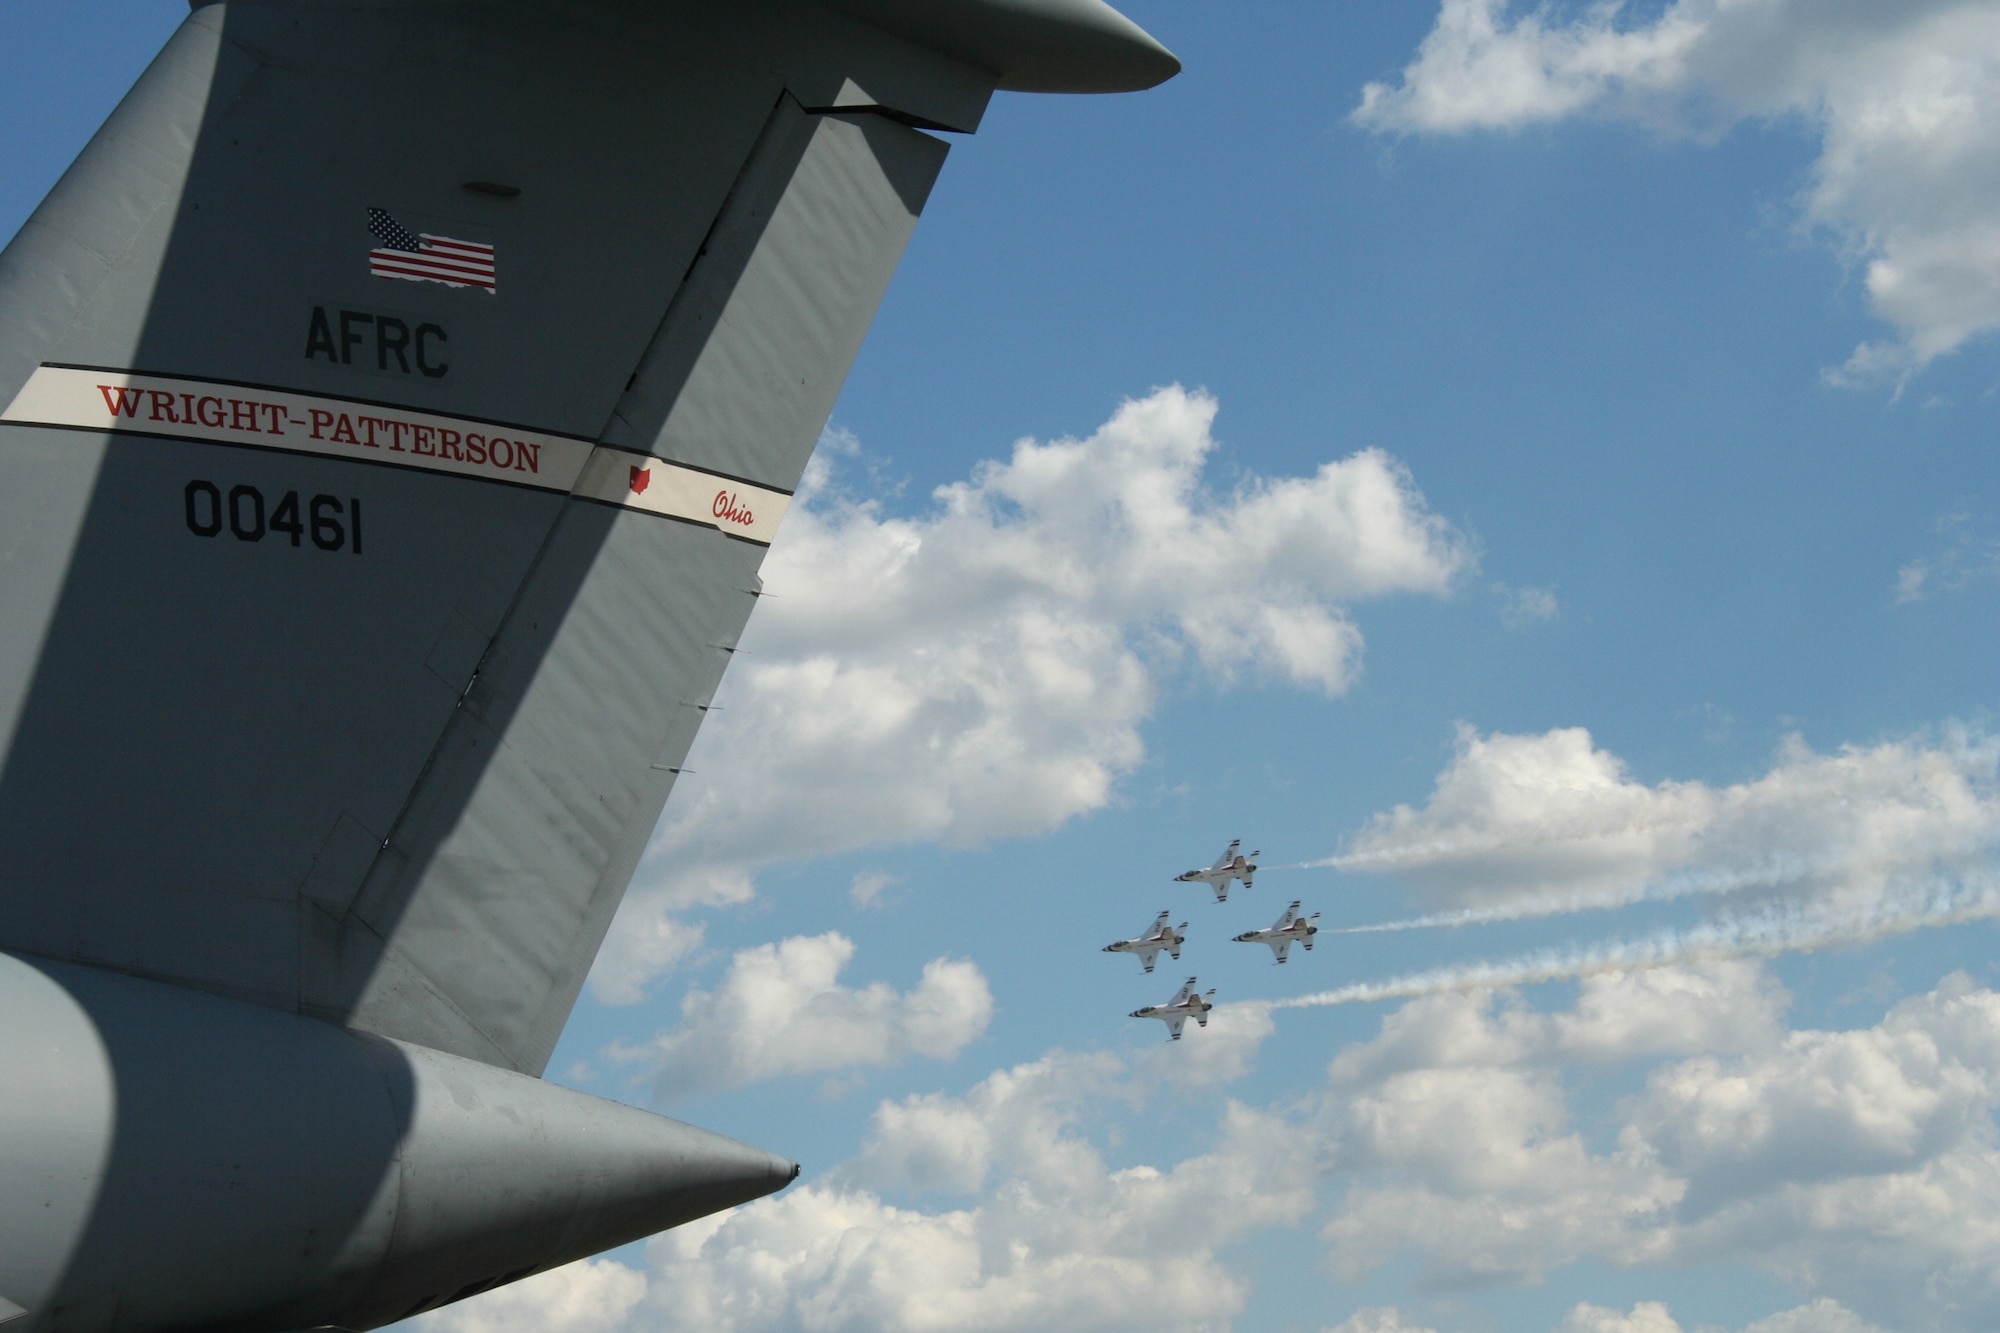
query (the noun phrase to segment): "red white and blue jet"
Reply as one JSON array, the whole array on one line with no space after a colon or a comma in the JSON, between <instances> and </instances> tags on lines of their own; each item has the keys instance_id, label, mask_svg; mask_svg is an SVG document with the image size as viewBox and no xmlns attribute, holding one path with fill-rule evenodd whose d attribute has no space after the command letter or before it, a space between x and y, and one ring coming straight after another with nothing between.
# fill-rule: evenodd
<instances>
[{"instance_id":1,"label":"red white and blue jet","mask_svg":"<svg viewBox=\"0 0 2000 1333\"><path fill-rule=\"evenodd\" d=\"M1180 957L1180 949L1185 940L1186 921L1176 927L1168 924L1169 911L1162 910L1146 931L1137 937L1118 941L1103 947L1103 951L1132 953L1138 956L1146 973L1153 973L1158 954L1164 950L1177 962Z\"/></svg>"},{"instance_id":2,"label":"red white and blue jet","mask_svg":"<svg viewBox=\"0 0 2000 1333\"><path fill-rule=\"evenodd\" d=\"M1240 839L1231 841L1225 850L1210 867L1188 871L1175 877L1175 882L1205 882L1214 890L1218 902L1226 902L1231 881L1240 880L1246 890L1250 888L1260 852L1254 851L1247 856L1240 854Z\"/></svg>"},{"instance_id":3,"label":"red white and blue jet","mask_svg":"<svg viewBox=\"0 0 2000 1333\"><path fill-rule=\"evenodd\" d=\"M1268 929L1245 932L1234 937L1235 942L1259 942L1271 946L1277 965L1286 963L1289 946L1296 941L1309 951L1313 948L1312 937L1319 930L1315 923L1321 914L1316 913L1304 918L1299 916L1300 901L1294 900L1279 919Z\"/></svg>"},{"instance_id":4,"label":"red white and blue jet","mask_svg":"<svg viewBox=\"0 0 2000 1333\"><path fill-rule=\"evenodd\" d=\"M1132 1012L1130 1016L1159 1019L1166 1023L1172 1040L1180 1041L1184 1024L1188 1017L1193 1017L1199 1026L1206 1028L1209 1013L1213 1007L1212 999L1216 992L1212 988L1204 994L1195 993L1196 978L1190 976L1171 1000L1164 1004L1147 1006Z\"/></svg>"}]
</instances>

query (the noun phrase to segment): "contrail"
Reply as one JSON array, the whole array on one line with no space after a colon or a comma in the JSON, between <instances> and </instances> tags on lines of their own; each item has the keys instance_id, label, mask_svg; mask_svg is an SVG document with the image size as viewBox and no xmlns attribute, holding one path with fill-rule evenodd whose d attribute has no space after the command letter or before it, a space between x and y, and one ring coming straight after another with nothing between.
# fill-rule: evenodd
<instances>
[{"instance_id":1,"label":"contrail","mask_svg":"<svg viewBox=\"0 0 2000 1333\"><path fill-rule=\"evenodd\" d=\"M1799 857L1783 857L1756 867L1734 870L1689 870L1596 892L1532 898L1485 906L1452 910L1357 926L1322 928L1328 933L1381 933L1509 921L1616 908L1648 901L1669 901L1683 896L1733 893L1752 888L1772 887L1819 876L1854 872L1859 868L1852 862L1829 857L1814 861Z\"/></svg>"},{"instance_id":2,"label":"contrail","mask_svg":"<svg viewBox=\"0 0 2000 1333\"><path fill-rule=\"evenodd\" d=\"M1731 869L1692 868L1587 892L1525 898L1509 902L1423 914L1413 917L1346 927L1323 927L1327 933L1376 933L1456 927L1613 909L1643 902L1658 902L1699 895L1722 895L1815 880L1891 877L1896 867L1918 861L1928 866L1990 853L1996 841L1992 833L1985 832L1926 847L1922 856L1898 855L1809 857L1789 854L1772 856L1755 865Z\"/></svg>"},{"instance_id":3,"label":"contrail","mask_svg":"<svg viewBox=\"0 0 2000 1333\"><path fill-rule=\"evenodd\" d=\"M1864 907L1842 912L1798 905L1721 919L1684 930L1666 930L1640 939L1557 946L1498 961L1454 965L1267 1003L1274 1008L1318 1007L1532 983L1690 962L1798 951L1865 942L1888 935L2000 915L2000 882L1987 872L1973 882L1929 882L1886 894Z\"/></svg>"}]
</instances>

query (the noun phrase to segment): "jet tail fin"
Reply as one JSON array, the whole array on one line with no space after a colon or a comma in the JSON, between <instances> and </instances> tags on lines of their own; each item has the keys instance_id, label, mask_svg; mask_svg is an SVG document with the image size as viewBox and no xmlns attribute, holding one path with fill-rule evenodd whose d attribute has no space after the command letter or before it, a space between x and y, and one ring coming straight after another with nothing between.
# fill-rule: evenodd
<instances>
[{"instance_id":1,"label":"jet tail fin","mask_svg":"<svg viewBox=\"0 0 2000 1333\"><path fill-rule=\"evenodd\" d=\"M1062 35L1071 19L1128 45L1097 0L1050 0L993 27L994 0L878 0L850 5L471 6L384 2L209 5L196 10L0 259L0 538L10 552L0 620L0 946L212 990L534 1073L544 1066L759 590L758 567L948 149L914 124L974 129L996 83L1089 87Z\"/></svg>"}]
</instances>

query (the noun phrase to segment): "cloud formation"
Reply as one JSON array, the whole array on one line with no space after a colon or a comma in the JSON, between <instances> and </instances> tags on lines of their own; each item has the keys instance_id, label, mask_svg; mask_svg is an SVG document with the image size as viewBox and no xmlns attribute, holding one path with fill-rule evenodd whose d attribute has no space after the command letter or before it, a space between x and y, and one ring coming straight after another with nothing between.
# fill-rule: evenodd
<instances>
[{"instance_id":1,"label":"cloud formation","mask_svg":"<svg viewBox=\"0 0 2000 1333\"><path fill-rule=\"evenodd\" d=\"M1818 949L2000 914L2000 881L1992 856L2000 840L2000 740L1959 730L1935 740L1912 739L1818 755L1792 737L1767 775L1720 789L1698 782L1639 783L1580 727L1534 735L1481 735L1461 726L1457 750L1422 809L1401 805L1370 820L1345 853L1310 864L1386 873L1447 908L1436 913L1338 930L1343 933L1439 928L1587 911L1699 895L1724 902L1705 921L1637 937L1561 943L1503 959L1467 962L1270 1002L1281 1009L1416 997L1472 988L1516 985L1671 964Z\"/></svg>"},{"instance_id":2,"label":"cloud formation","mask_svg":"<svg viewBox=\"0 0 2000 1333\"><path fill-rule=\"evenodd\" d=\"M1789 738L1765 776L1721 788L1698 782L1638 783L1617 756L1596 747L1584 728L1557 729L1540 735L1481 734L1461 725L1455 754L1422 808L1400 805L1369 820L1344 853L1315 864L1389 874L1445 910L1360 930L1430 928L1594 909L1693 895L1732 895L1758 903L1811 904L1829 921L1866 917L1908 888L1952 880L1980 883L2000 829L2000 741L1963 731L1820 754Z\"/></svg>"},{"instance_id":3,"label":"cloud formation","mask_svg":"<svg viewBox=\"0 0 2000 1333\"><path fill-rule=\"evenodd\" d=\"M616 1044L609 1053L622 1063L645 1063L653 1072L660 1097L669 1101L695 1093L789 1075L827 1072L859 1065L887 1066L912 1056L949 1059L986 1031L994 1007L985 977L972 961L938 958L926 965L918 985L904 994L879 981L859 990L839 985L838 976L855 953L852 941L837 932L751 947L736 954L721 985L714 991L691 989L681 1002L681 1025L639 1046Z\"/></svg>"},{"instance_id":4,"label":"cloud formation","mask_svg":"<svg viewBox=\"0 0 2000 1333\"><path fill-rule=\"evenodd\" d=\"M748 898L758 866L915 839L958 845L1046 831L1105 804L1145 752L1139 728L1154 708L1163 674L1187 663L1209 679L1264 678L1338 696L1358 672L1363 639L1347 607L1374 596L1445 593L1473 560L1467 542L1427 508L1407 472L1374 449L1326 464L1311 476L1220 484L1210 475L1216 400L1173 386L1125 403L1089 438L1018 442L1008 460L983 463L968 480L939 488L928 511L902 518L839 491L825 450L764 568L767 589L725 686L726 708L708 716L689 767L592 977L600 999L629 1003L684 950L685 935L660 923L676 910Z\"/></svg>"},{"instance_id":5,"label":"cloud formation","mask_svg":"<svg viewBox=\"0 0 2000 1333\"><path fill-rule=\"evenodd\" d=\"M592 1260L426 1317L445 1333L489 1333L507 1319L555 1333L824 1330L1227 1329L1250 1295L1230 1248L1319 1214L1330 1274L1342 1280L1413 1262L1419 1286L1447 1293L1485 1284L1532 1282L1572 1262L1665 1272L1705 1264L1750 1266L1794 1287L1804 1303L1751 1322L1741 1333L1875 1333L1891 1327L1975 1333L2000 1319L2000 1157L1993 1117L2000 1104L2000 994L1958 974L1853 1030L1790 1028L1786 994L1756 963L1737 962L1586 979L1568 1005L1542 1011L1508 991L1423 998L1385 1015L1377 1035L1339 1051L1319 1088L1267 1110L1226 1102L1204 1144L1178 1162L1113 1167L1103 1146L1122 1115L1187 1105L1143 1059L1061 1051L991 1074L961 1095L921 1094L879 1104L861 1154L820 1179L654 1239L642 1267ZM1724 1333L1684 1327L1664 1302L1643 1299L1628 1309L1579 1304L1552 1333ZM1379 1306L1358 1311L1327 1333L1424 1333L1456 1325ZM1574 1086L1597 1070L1633 1091L1617 1103L1578 1098Z\"/></svg>"},{"instance_id":6,"label":"cloud formation","mask_svg":"<svg viewBox=\"0 0 2000 1333\"><path fill-rule=\"evenodd\" d=\"M1248 1287L1214 1253L1256 1229L1296 1222L1312 1203L1313 1181L1286 1152L1291 1139L1277 1118L1234 1105L1226 1112L1214 1148L1163 1170L1147 1166L1113 1170L1073 1123L1089 1100L1138 1096L1114 1058L1054 1052L1040 1061L995 1073L963 1097L927 1096L882 1105L862 1157L833 1177L659 1237L647 1249L653 1275L670 1297L652 1309L653 1327L738 1333L799 1328L910 1333L952 1330L1138 1329L1222 1330L1243 1305ZM885 1189L936 1190L977 1196L964 1206L928 1213L884 1201Z\"/></svg>"},{"instance_id":7,"label":"cloud formation","mask_svg":"<svg viewBox=\"0 0 2000 1333\"><path fill-rule=\"evenodd\" d=\"M1818 140L1819 155L1799 203L1801 223L1829 234L1843 253L1861 264L1874 311L1897 331L1894 339L1862 344L1834 378L1850 381L1904 375L2000 325L2000 182L1988 168L2000 150L2000 9L1994 0L1916 0L1894 4L1827 4L1812 0L1675 0L1658 7L1622 3L1522 7L1505 0L1443 0L1436 24L1397 81L1367 84L1353 120L1378 132L1456 133L1512 129L1589 113L1629 118L1659 129L1714 134L1744 119L1787 118L1803 123Z\"/></svg>"},{"instance_id":8,"label":"cloud formation","mask_svg":"<svg viewBox=\"0 0 2000 1333\"><path fill-rule=\"evenodd\" d=\"M1859 1312L1889 1327L1987 1328L2000 1312L2000 1213L1989 1185L2000 1165L1992 1117L2000 1102L2000 995L1958 975L1893 1007L1878 1025L1847 1031L1790 1030L1761 1021L1733 1052L1690 1048L1652 1070L1643 1089L1585 1137L1559 1077L1563 1024L1532 1018L1524 1033L1512 1001L1454 995L1415 1002L1395 1014L1375 1041L1344 1051L1331 1072L1323 1133L1339 1163L1356 1176L1326 1232L1338 1270L1358 1274L1405 1255L1421 1255L1425 1281L1440 1286L1535 1279L1551 1267L1589 1257L1624 1267L1748 1262L1811 1295L1813 1303L1751 1326L1759 1330L1867 1329ZM1714 1013L1721 1014L1733 988L1767 1011L1772 998L1751 966L1712 974ZM1601 1008L1616 1015L1635 994L1626 978L1598 982ZM1665 1312L1586 1312L1586 1318L1656 1319ZM1670 1040L1706 1041L1697 1023Z\"/></svg>"}]
</instances>

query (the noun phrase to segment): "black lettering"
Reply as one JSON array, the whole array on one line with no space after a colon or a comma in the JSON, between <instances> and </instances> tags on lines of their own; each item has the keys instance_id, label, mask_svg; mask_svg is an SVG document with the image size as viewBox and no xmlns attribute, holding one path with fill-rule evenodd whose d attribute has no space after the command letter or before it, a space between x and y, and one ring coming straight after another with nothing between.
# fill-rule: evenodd
<instances>
[{"instance_id":1,"label":"black lettering","mask_svg":"<svg viewBox=\"0 0 2000 1333\"><path fill-rule=\"evenodd\" d=\"M376 320L376 341L378 357L378 369L387 370L389 353L394 352L400 370L407 375L410 367L406 353L410 340L410 332L406 323L400 319L386 315L377 315Z\"/></svg>"},{"instance_id":2,"label":"black lettering","mask_svg":"<svg viewBox=\"0 0 2000 1333\"><path fill-rule=\"evenodd\" d=\"M329 321L323 307L315 306L310 317L308 340L305 352L305 359L312 359L323 352L331 363L338 363L340 359L335 346Z\"/></svg>"},{"instance_id":3,"label":"black lettering","mask_svg":"<svg viewBox=\"0 0 2000 1333\"><path fill-rule=\"evenodd\" d=\"M364 312L342 310L339 316L341 339L340 360L342 364L352 364L352 349L362 343L363 335L354 329L353 325L359 323L372 324L375 319L374 315Z\"/></svg>"},{"instance_id":4,"label":"black lettering","mask_svg":"<svg viewBox=\"0 0 2000 1333\"><path fill-rule=\"evenodd\" d=\"M186 525L193 534L203 537L215 537L222 527L222 506L220 492L214 484L204 480L190 480L184 491ZM206 518L202 517L198 500L206 500Z\"/></svg>"},{"instance_id":5,"label":"black lettering","mask_svg":"<svg viewBox=\"0 0 2000 1333\"><path fill-rule=\"evenodd\" d=\"M443 378L450 368L448 363L440 360L433 364L429 356L428 341L433 338L440 344L448 342L448 334L439 324L427 323L418 326L415 332L415 356L418 367L422 374L430 378Z\"/></svg>"},{"instance_id":6,"label":"black lettering","mask_svg":"<svg viewBox=\"0 0 2000 1333\"><path fill-rule=\"evenodd\" d=\"M300 515L299 500L297 491L288 491L271 514L269 525L270 531L288 534L294 547L299 547L303 530Z\"/></svg>"},{"instance_id":7,"label":"black lettering","mask_svg":"<svg viewBox=\"0 0 2000 1333\"><path fill-rule=\"evenodd\" d=\"M334 497L322 494L313 496L309 506L312 540L319 549L327 551L338 551L345 542L345 532L337 517L344 511L341 501Z\"/></svg>"},{"instance_id":8,"label":"black lettering","mask_svg":"<svg viewBox=\"0 0 2000 1333\"><path fill-rule=\"evenodd\" d=\"M239 485L231 489L229 496L229 511L231 532L241 541L256 542L262 539L266 532L264 498L256 488L246 485ZM245 501L249 501L249 509L255 523L244 521Z\"/></svg>"}]
</instances>

